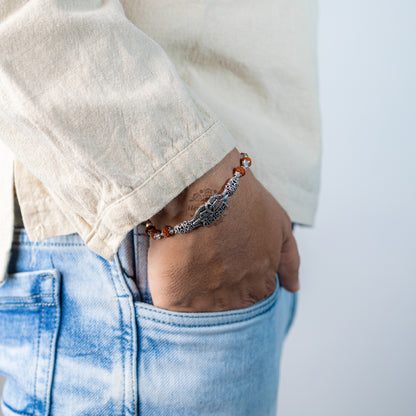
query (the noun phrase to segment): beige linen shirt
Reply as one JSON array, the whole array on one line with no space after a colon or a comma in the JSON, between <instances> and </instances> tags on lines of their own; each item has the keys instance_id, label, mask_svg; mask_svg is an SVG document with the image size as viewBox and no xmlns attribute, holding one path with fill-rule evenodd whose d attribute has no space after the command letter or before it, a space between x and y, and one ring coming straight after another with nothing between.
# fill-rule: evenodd
<instances>
[{"instance_id":1,"label":"beige linen shirt","mask_svg":"<svg viewBox=\"0 0 416 416\"><path fill-rule=\"evenodd\" d=\"M13 177L26 230L32 241L69 233L78 232L89 248L110 261L128 231L157 212L186 187L214 166L234 147L249 153L253 160L252 171L287 211L292 221L312 226L317 204L321 154L316 55L317 4L315 0L53 0L3 0L0 4L0 219L0 279L6 277L13 225Z\"/></svg>"}]
</instances>

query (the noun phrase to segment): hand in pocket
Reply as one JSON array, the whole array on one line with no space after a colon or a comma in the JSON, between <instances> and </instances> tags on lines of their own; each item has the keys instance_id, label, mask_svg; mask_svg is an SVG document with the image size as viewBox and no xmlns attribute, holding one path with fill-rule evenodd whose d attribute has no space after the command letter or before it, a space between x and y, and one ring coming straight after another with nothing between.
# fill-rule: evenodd
<instances>
[{"instance_id":1,"label":"hand in pocket","mask_svg":"<svg viewBox=\"0 0 416 416\"><path fill-rule=\"evenodd\" d=\"M248 170L245 176L240 179L240 186L230 199L224 215L209 227L201 227L188 233L161 240L150 240L148 255L148 274L149 286L154 305L169 310L188 312L212 312L244 308L258 302L273 293L276 283L276 272L278 272L281 285L290 292L296 292L299 288L298 270L300 261L296 243L293 235L289 216L276 200ZM193 216L196 204L189 204L196 196L222 192L224 185L232 175L233 169L240 164L240 154L235 148L217 165L186 189L182 193L151 219L158 229L167 224L174 225Z\"/></svg>"}]
</instances>

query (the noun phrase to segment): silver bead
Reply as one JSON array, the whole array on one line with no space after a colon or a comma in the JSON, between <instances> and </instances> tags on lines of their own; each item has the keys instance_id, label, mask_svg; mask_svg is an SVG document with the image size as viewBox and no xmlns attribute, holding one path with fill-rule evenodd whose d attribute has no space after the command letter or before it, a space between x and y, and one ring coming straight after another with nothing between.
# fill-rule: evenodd
<instances>
[{"instance_id":1,"label":"silver bead","mask_svg":"<svg viewBox=\"0 0 416 416\"><path fill-rule=\"evenodd\" d=\"M233 176L228 182L225 186L225 191L231 196L239 186L239 179L237 176Z\"/></svg>"}]
</instances>

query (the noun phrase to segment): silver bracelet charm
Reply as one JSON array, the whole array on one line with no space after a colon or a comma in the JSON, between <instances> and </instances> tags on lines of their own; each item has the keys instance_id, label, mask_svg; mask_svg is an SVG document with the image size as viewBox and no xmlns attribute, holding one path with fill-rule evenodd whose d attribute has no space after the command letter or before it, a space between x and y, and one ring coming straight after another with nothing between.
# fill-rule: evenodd
<instances>
[{"instance_id":1,"label":"silver bracelet charm","mask_svg":"<svg viewBox=\"0 0 416 416\"><path fill-rule=\"evenodd\" d=\"M241 153L241 165L234 170L234 176L229 179L222 193L211 196L206 203L200 206L196 211L192 219L183 221L173 227L169 226L164 227L162 231L156 230L152 223L149 220L146 225L146 231L149 236L156 240L169 237L175 234L183 234L191 231L200 226L208 226L215 222L226 210L228 201L237 189L239 185L239 179L244 175L246 171L251 165L251 160L246 153Z\"/></svg>"}]
</instances>

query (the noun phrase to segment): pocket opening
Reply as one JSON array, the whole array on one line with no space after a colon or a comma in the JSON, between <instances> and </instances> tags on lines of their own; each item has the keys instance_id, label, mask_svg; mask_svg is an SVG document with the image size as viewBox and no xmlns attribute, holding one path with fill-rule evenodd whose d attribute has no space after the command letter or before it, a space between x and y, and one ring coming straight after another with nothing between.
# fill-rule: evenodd
<instances>
[{"instance_id":1,"label":"pocket opening","mask_svg":"<svg viewBox=\"0 0 416 416\"><path fill-rule=\"evenodd\" d=\"M194 327L209 326L226 325L249 320L265 313L273 307L278 300L280 291L279 279L276 272L276 287L272 294L261 300L247 307L223 311L207 312L182 312L165 309L139 301L134 302L136 307L136 314L141 319L147 319L174 326L181 326Z\"/></svg>"}]
</instances>

